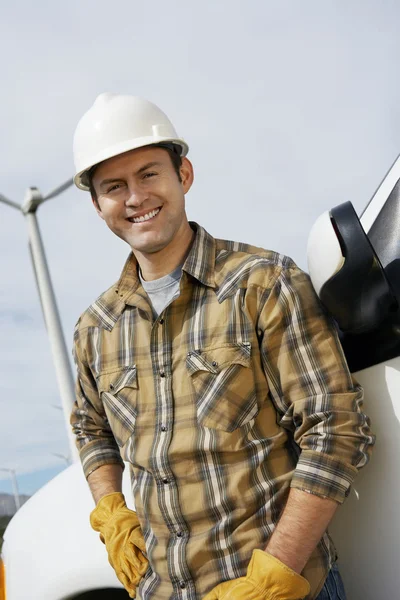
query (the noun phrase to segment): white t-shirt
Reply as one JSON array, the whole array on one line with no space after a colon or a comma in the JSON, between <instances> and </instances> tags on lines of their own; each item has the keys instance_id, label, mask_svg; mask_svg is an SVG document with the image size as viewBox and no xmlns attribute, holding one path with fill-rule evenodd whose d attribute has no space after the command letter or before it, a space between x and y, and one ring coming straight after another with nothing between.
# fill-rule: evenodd
<instances>
[{"instance_id":1,"label":"white t-shirt","mask_svg":"<svg viewBox=\"0 0 400 600\"><path fill-rule=\"evenodd\" d=\"M182 273L182 265L179 265L173 272L155 280L149 281L145 281L142 277L140 269L139 270L139 275L141 283L149 298L156 318L162 311L172 300L179 290L180 281Z\"/></svg>"}]
</instances>

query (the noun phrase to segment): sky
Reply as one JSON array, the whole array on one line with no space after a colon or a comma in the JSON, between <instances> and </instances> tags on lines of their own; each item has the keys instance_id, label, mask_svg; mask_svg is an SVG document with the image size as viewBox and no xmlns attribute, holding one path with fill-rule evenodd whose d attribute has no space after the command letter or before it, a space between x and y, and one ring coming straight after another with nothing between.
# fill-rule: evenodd
<instances>
[{"instance_id":1,"label":"sky","mask_svg":"<svg viewBox=\"0 0 400 600\"><path fill-rule=\"evenodd\" d=\"M187 197L187 217L203 225L215 237L244 241L290 255L302 268L307 268L306 244L311 225L322 212L350 199L359 215L400 151L400 85L398 79L400 5L396 1L344 0L250 0L188 1L86 0L58 2L16 0L3 6L0 27L1 94L0 193L21 204L28 186L37 186L44 194L73 176L72 138L77 122L99 94L105 91L143 96L154 102L167 113L181 136L188 142L196 180ZM63 468L69 450L58 388L27 246L27 225L20 213L0 203L0 468L16 469L21 493L31 494ZM71 351L73 329L78 317L99 294L117 280L129 250L98 218L86 193L73 188L43 205L38 215L67 345ZM0 472L0 492L12 491L7 472Z\"/></svg>"}]
</instances>

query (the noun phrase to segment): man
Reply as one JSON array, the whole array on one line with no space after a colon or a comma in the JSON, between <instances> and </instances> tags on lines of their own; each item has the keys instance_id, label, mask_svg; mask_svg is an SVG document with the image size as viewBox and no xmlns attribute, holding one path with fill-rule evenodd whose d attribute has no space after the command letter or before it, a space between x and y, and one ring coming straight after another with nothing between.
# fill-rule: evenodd
<instances>
[{"instance_id":1,"label":"man","mask_svg":"<svg viewBox=\"0 0 400 600\"><path fill-rule=\"evenodd\" d=\"M368 418L362 411L362 390L350 376L335 329L316 299L308 277L287 257L242 243L217 240L185 216L185 196L193 183L193 168L186 156L188 148L165 115L153 104L135 97L102 94L78 124L74 141L77 187L90 191L96 211L113 233L128 243L132 250L119 280L82 315L76 326L74 352L78 373L76 402L71 418L84 470L96 504L89 520L107 547L110 562L130 595L145 600L236 600L345 599L336 563L336 551L326 529L337 507L345 500L357 471L367 463L374 441ZM129 463L136 512L127 509L121 490L123 460Z\"/></svg>"}]
</instances>

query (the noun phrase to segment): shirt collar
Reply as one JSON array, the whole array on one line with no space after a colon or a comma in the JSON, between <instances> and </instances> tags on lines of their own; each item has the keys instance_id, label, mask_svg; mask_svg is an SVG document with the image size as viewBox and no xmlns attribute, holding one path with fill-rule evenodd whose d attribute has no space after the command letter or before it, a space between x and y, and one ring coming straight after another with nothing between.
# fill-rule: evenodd
<instances>
[{"instance_id":1,"label":"shirt collar","mask_svg":"<svg viewBox=\"0 0 400 600\"><path fill-rule=\"evenodd\" d=\"M216 243L214 238L202 227L194 222L190 222L191 227L195 233L195 237L185 261L183 265L182 270L196 279L203 284L209 287L216 288L214 275L215 267ZM138 296L143 300L143 295L140 291L142 287L138 290L140 282L137 261L132 251L125 264L119 280L115 287L115 292L121 300L127 304L137 304Z\"/></svg>"},{"instance_id":2,"label":"shirt collar","mask_svg":"<svg viewBox=\"0 0 400 600\"><path fill-rule=\"evenodd\" d=\"M209 287L215 288L215 266L216 244L215 239L201 226L194 222L190 222L190 226L195 232L195 237L187 257L183 265L183 270L189 274L200 282Z\"/></svg>"}]
</instances>

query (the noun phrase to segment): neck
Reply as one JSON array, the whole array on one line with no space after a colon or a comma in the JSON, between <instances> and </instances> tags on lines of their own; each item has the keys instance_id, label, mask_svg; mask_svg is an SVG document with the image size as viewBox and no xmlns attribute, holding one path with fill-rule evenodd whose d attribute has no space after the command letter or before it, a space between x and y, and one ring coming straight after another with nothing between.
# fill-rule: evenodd
<instances>
[{"instance_id":1,"label":"neck","mask_svg":"<svg viewBox=\"0 0 400 600\"><path fill-rule=\"evenodd\" d=\"M177 267L183 263L189 251L191 245L195 236L194 232L190 227L187 220L183 227L177 233L171 242L164 248L158 252L152 253L144 253L134 250L134 253L140 268L142 276L145 281L151 281L162 277L174 271Z\"/></svg>"}]
</instances>

